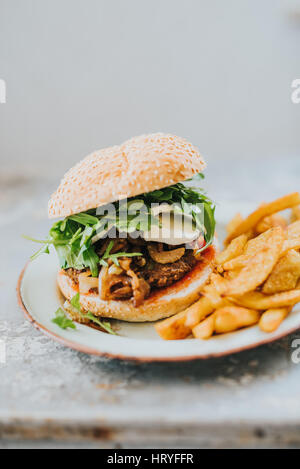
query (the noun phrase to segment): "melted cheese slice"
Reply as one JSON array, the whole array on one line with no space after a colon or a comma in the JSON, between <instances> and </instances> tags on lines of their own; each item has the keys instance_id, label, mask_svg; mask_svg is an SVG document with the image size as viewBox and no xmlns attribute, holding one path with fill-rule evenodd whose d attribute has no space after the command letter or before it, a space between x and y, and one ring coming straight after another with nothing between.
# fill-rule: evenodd
<instances>
[{"instance_id":1,"label":"melted cheese slice","mask_svg":"<svg viewBox=\"0 0 300 469\"><path fill-rule=\"evenodd\" d=\"M143 233L143 238L147 241L151 241L162 242L171 245L180 245L190 243L195 240L198 239L201 233L199 229L196 228L192 217L181 213L175 213L169 205L165 204L155 208L152 212L158 219L160 223L160 226L154 225L151 226L151 230Z\"/></svg>"}]
</instances>

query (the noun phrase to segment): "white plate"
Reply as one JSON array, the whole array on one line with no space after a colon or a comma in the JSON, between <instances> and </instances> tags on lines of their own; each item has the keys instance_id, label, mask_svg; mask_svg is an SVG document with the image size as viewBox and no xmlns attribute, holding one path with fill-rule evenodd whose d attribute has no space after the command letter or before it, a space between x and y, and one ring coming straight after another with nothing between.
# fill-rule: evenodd
<instances>
[{"instance_id":1,"label":"white plate","mask_svg":"<svg viewBox=\"0 0 300 469\"><path fill-rule=\"evenodd\" d=\"M117 325L118 336L109 335L84 325L78 324L76 330L63 330L51 321L57 308L62 305L56 286L56 277L58 266L56 253L52 252L51 254L41 256L33 262L28 263L20 277L18 287L18 295L20 304L29 320L33 322L34 326L47 335L67 346L85 353L129 360L135 360L147 362L158 361L176 361L208 358L218 356L222 356L258 346L278 339L295 331L300 328L300 302L294 309L277 330L271 334L264 333L256 326L238 331L233 333L216 336L206 341L190 339L171 341L163 341L157 334L152 323L137 324L114 321ZM219 225L218 232L222 234L223 226Z\"/></svg>"}]
</instances>

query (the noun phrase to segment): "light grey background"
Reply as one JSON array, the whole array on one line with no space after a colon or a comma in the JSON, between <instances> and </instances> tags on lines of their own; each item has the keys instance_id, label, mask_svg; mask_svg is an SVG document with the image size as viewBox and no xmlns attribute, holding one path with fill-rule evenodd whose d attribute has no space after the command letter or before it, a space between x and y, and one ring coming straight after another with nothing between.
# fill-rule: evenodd
<instances>
[{"instance_id":1,"label":"light grey background","mask_svg":"<svg viewBox=\"0 0 300 469\"><path fill-rule=\"evenodd\" d=\"M258 158L298 158L300 145L300 106L291 103L291 81L300 76L300 0L206 0L0 0L0 77L7 81L7 104L0 106L0 154L2 171L13 169L31 174L60 176L71 165L92 150L117 143L134 135L157 131L171 132L186 137L199 147L210 163Z\"/></svg>"}]
</instances>

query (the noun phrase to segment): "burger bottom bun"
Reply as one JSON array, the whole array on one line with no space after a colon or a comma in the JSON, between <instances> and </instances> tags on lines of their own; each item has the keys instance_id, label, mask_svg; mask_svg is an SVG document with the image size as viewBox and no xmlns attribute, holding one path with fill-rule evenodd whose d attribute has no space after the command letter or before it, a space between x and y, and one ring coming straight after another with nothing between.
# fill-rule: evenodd
<instances>
[{"instance_id":1,"label":"burger bottom bun","mask_svg":"<svg viewBox=\"0 0 300 469\"><path fill-rule=\"evenodd\" d=\"M212 267L216 252L216 246L209 246L203 253L200 259L192 270L181 279L168 287L155 290L151 292L149 297L138 307L134 307L132 300L102 300L97 293L80 294L80 303L83 310L92 312L95 316L116 319L131 322L141 322L154 321L171 316L187 308L199 298L201 289L208 279L212 271ZM78 291L78 287L62 269L58 274L57 279L59 288L65 298L69 301Z\"/></svg>"}]
</instances>

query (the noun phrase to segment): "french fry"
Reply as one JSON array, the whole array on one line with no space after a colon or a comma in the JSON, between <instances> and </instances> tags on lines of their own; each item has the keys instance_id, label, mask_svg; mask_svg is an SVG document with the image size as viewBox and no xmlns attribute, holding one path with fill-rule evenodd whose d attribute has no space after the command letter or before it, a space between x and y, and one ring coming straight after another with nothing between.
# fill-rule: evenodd
<instances>
[{"instance_id":1,"label":"french fry","mask_svg":"<svg viewBox=\"0 0 300 469\"><path fill-rule=\"evenodd\" d=\"M284 229L287 225L287 223L284 217L277 213L274 214L269 216L261 220L258 224L255 229L256 234L260 234L268 230L273 227L280 226Z\"/></svg>"},{"instance_id":2,"label":"french fry","mask_svg":"<svg viewBox=\"0 0 300 469\"><path fill-rule=\"evenodd\" d=\"M268 230L268 243L265 244L263 249L249 259L249 261L236 277L229 281L226 289L223 294L225 296L238 296L255 289L264 282L271 272L278 260L282 247L284 239L284 234L281 227L276 227Z\"/></svg>"},{"instance_id":3,"label":"french fry","mask_svg":"<svg viewBox=\"0 0 300 469\"><path fill-rule=\"evenodd\" d=\"M245 294L239 297L228 297L228 300L237 305L252 309L264 310L289 306L292 306L299 302L300 302L300 285L297 285L297 289L271 295L264 295L263 293L256 291L252 291Z\"/></svg>"},{"instance_id":4,"label":"french fry","mask_svg":"<svg viewBox=\"0 0 300 469\"><path fill-rule=\"evenodd\" d=\"M217 265L221 265L242 254L245 246L248 240L247 236L244 234L232 240L228 246L224 251L217 255L216 259L216 263Z\"/></svg>"},{"instance_id":5,"label":"french fry","mask_svg":"<svg viewBox=\"0 0 300 469\"><path fill-rule=\"evenodd\" d=\"M218 309L214 314L214 327L217 334L227 333L244 327L250 326L258 322L260 317L260 313L254 309L250 309L241 307L233 306L229 306Z\"/></svg>"},{"instance_id":6,"label":"french fry","mask_svg":"<svg viewBox=\"0 0 300 469\"><path fill-rule=\"evenodd\" d=\"M294 221L300 220L300 205L294 207L292 207L291 212L291 222L296 222Z\"/></svg>"},{"instance_id":7,"label":"french fry","mask_svg":"<svg viewBox=\"0 0 300 469\"><path fill-rule=\"evenodd\" d=\"M278 308L270 309L264 312L261 317L259 321L259 326L262 331L265 332L269 333L275 331L280 325L291 310L290 306L284 308Z\"/></svg>"},{"instance_id":8,"label":"french fry","mask_svg":"<svg viewBox=\"0 0 300 469\"><path fill-rule=\"evenodd\" d=\"M205 319L197 325L192 329L193 336L198 339L206 340L210 338L213 334L214 332L214 314L212 314L212 315Z\"/></svg>"},{"instance_id":9,"label":"french fry","mask_svg":"<svg viewBox=\"0 0 300 469\"><path fill-rule=\"evenodd\" d=\"M192 333L195 338L202 339L209 339L214 333L221 334L229 332L258 323L261 330L267 332L275 331L296 303L300 302L300 242L300 194L296 192L269 203L264 203L244 220L239 213L234 217L227 226L228 237L225 241L226 249L216 256L215 272L211 274L209 281L202 289L202 297L195 303L185 310L156 324L155 327L159 335L166 340L184 339ZM291 218L293 222L289 226L281 215L277 213L288 208L292 209Z\"/></svg>"},{"instance_id":10,"label":"french fry","mask_svg":"<svg viewBox=\"0 0 300 469\"><path fill-rule=\"evenodd\" d=\"M289 239L284 241L281 252L280 256L282 257L283 256L289 251L293 249L295 250L300 249L300 236L299 238L293 239Z\"/></svg>"},{"instance_id":11,"label":"french fry","mask_svg":"<svg viewBox=\"0 0 300 469\"><path fill-rule=\"evenodd\" d=\"M224 279L227 280L231 280L235 278L239 274L240 270L241 269L235 269L233 270L229 270L224 272Z\"/></svg>"},{"instance_id":12,"label":"french fry","mask_svg":"<svg viewBox=\"0 0 300 469\"><path fill-rule=\"evenodd\" d=\"M229 261L224 263L223 266L224 271L232 271L236 270L241 269L246 266L248 261L250 257L244 254L241 255Z\"/></svg>"},{"instance_id":13,"label":"french fry","mask_svg":"<svg viewBox=\"0 0 300 469\"><path fill-rule=\"evenodd\" d=\"M170 317L155 324L155 328L158 334L165 340L172 340L183 339L187 337L191 332L191 328L185 325L186 319L186 312L182 311Z\"/></svg>"},{"instance_id":14,"label":"french fry","mask_svg":"<svg viewBox=\"0 0 300 469\"><path fill-rule=\"evenodd\" d=\"M255 228L262 219L275 213L300 204L300 194L297 192L286 195L272 202L268 203L262 205L239 224L227 237L224 244L228 244L234 238Z\"/></svg>"},{"instance_id":15,"label":"french fry","mask_svg":"<svg viewBox=\"0 0 300 469\"><path fill-rule=\"evenodd\" d=\"M227 300L222 299L216 289L217 285L219 289L224 280L220 275L212 274L212 283L209 290L210 294L206 294L195 303L185 310L169 318L163 320L154 325L158 334L165 340L177 340L186 338L191 332L192 327L199 323L202 319L211 313L215 309L216 305L228 304ZM188 317L190 321L187 321Z\"/></svg>"},{"instance_id":16,"label":"french fry","mask_svg":"<svg viewBox=\"0 0 300 469\"><path fill-rule=\"evenodd\" d=\"M216 295L221 295L226 287L227 283L225 279L220 274L212 273L210 277L210 283L203 288L204 292L207 293L211 294L211 293L215 292Z\"/></svg>"},{"instance_id":17,"label":"french fry","mask_svg":"<svg viewBox=\"0 0 300 469\"><path fill-rule=\"evenodd\" d=\"M300 220L298 220L288 226L286 230L286 236L288 240L290 240L300 238Z\"/></svg>"},{"instance_id":18,"label":"french fry","mask_svg":"<svg viewBox=\"0 0 300 469\"><path fill-rule=\"evenodd\" d=\"M211 274L210 283L203 288L203 295L201 299L186 310L186 321L185 325L191 328L195 327L200 321L213 312L213 310L222 305L228 304L227 300L221 298L221 295L225 289L227 284L225 279L218 274Z\"/></svg>"},{"instance_id":19,"label":"french fry","mask_svg":"<svg viewBox=\"0 0 300 469\"><path fill-rule=\"evenodd\" d=\"M291 250L286 253L286 255L279 259L273 270L264 284L262 290L263 294L272 294L281 292L291 290L296 288L297 282L300 277L300 253L294 250Z\"/></svg>"},{"instance_id":20,"label":"french fry","mask_svg":"<svg viewBox=\"0 0 300 469\"><path fill-rule=\"evenodd\" d=\"M186 310L186 317L185 326L191 328L195 327L198 323L208 315L214 310L214 307L211 302L210 299L205 296L203 296L203 297L191 306Z\"/></svg>"},{"instance_id":21,"label":"french fry","mask_svg":"<svg viewBox=\"0 0 300 469\"><path fill-rule=\"evenodd\" d=\"M224 278L217 274L212 274L211 277L211 283L205 286L203 290L203 295L207 298L208 298L211 303L212 304L214 309L215 309L219 307L223 304L225 300L221 295L223 295L227 288L227 283L228 283L227 279Z\"/></svg>"},{"instance_id":22,"label":"french fry","mask_svg":"<svg viewBox=\"0 0 300 469\"><path fill-rule=\"evenodd\" d=\"M235 231L238 226L242 223L243 219L242 215L239 213L237 213L230 221L227 225L226 228L227 234L229 235Z\"/></svg>"},{"instance_id":23,"label":"french fry","mask_svg":"<svg viewBox=\"0 0 300 469\"><path fill-rule=\"evenodd\" d=\"M259 253L260 251L264 251L269 248L270 244L274 242L274 234L278 233L282 233L280 236L281 238L284 232L277 227L269 230L254 238L249 240L244 249L244 253L237 257L229 261L224 263L223 268L225 271L229 270L240 269L246 266L251 258L255 255Z\"/></svg>"}]
</instances>

